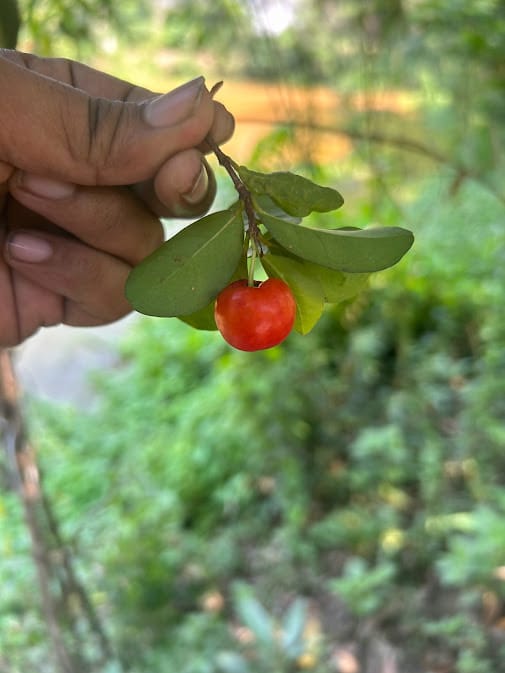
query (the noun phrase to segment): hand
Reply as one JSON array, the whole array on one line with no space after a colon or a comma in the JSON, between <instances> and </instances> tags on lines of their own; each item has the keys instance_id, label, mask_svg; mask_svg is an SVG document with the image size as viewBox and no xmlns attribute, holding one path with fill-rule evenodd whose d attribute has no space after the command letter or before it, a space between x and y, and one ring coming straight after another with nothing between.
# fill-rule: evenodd
<instances>
[{"instance_id":1,"label":"hand","mask_svg":"<svg viewBox=\"0 0 505 673\"><path fill-rule=\"evenodd\" d=\"M201 77L162 96L65 59L42 59L17 52L0 50L0 135L0 251L0 348L18 344L41 327L62 323L73 325L100 325L119 318L131 310L122 292L129 270L162 242L162 229L158 216L193 217L207 211L215 194L215 181L203 154L208 150L203 140L210 132L218 144L228 139L233 133L234 120L222 105L213 101Z\"/></svg>"}]
</instances>

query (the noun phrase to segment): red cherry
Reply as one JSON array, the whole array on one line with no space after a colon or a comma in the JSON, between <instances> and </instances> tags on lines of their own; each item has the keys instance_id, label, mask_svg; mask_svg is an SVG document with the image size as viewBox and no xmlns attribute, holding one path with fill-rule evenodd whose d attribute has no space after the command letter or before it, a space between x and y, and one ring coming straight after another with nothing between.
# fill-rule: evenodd
<instances>
[{"instance_id":1,"label":"red cherry","mask_svg":"<svg viewBox=\"0 0 505 673\"><path fill-rule=\"evenodd\" d=\"M289 287L282 279L271 278L250 287L247 280L243 279L234 282L222 290L216 299L214 312L216 324L224 339L231 345L240 350L253 351L270 348L282 342L293 328L296 312L296 302Z\"/></svg>"}]
</instances>

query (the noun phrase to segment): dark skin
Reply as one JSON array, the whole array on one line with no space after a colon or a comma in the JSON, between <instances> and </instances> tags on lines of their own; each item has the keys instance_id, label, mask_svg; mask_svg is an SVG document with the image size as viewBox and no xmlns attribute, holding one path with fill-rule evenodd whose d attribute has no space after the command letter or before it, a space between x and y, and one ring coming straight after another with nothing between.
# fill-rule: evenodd
<instances>
[{"instance_id":1,"label":"dark skin","mask_svg":"<svg viewBox=\"0 0 505 673\"><path fill-rule=\"evenodd\" d=\"M41 327L62 323L79 326L101 325L117 319L132 310L124 296L124 285L130 269L161 244L163 237L159 216L196 217L207 211L215 195L215 180L204 156L209 149L204 140L209 133L219 145L231 137L235 120L223 106L213 100L201 77L162 96L66 59L43 59L13 51L0 50L0 90L8 93L0 97L0 250L0 347L16 346Z\"/></svg>"}]
</instances>

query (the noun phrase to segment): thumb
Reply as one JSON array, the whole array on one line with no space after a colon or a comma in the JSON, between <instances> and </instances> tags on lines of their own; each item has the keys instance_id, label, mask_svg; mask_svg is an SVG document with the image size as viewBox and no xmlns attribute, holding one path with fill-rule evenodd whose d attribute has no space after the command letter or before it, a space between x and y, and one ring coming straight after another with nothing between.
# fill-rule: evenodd
<instances>
[{"instance_id":1,"label":"thumb","mask_svg":"<svg viewBox=\"0 0 505 673\"><path fill-rule=\"evenodd\" d=\"M168 158L181 151L199 145L211 129L217 109L206 88L202 76L166 94L140 103L115 100L91 96L84 91L24 68L17 64L0 57L0 90L5 93L0 99L0 160L22 170L69 182L86 185L130 184L151 178Z\"/></svg>"}]
</instances>

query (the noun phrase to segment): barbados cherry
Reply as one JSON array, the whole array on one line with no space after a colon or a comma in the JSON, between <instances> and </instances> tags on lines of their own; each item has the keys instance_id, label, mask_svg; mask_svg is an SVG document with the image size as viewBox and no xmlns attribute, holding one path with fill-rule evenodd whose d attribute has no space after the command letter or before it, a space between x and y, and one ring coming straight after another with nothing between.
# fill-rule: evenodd
<instances>
[{"instance_id":1,"label":"barbados cherry","mask_svg":"<svg viewBox=\"0 0 505 673\"><path fill-rule=\"evenodd\" d=\"M270 348L280 343L288 336L294 325L296 310L296 303L289 287L282 279L270 278L251 287L245 279L235 281L221 291L216 300L214 313L216 324L224 339L231 345L240 350L253 351Z\"/></svg>"}]
</instances>

